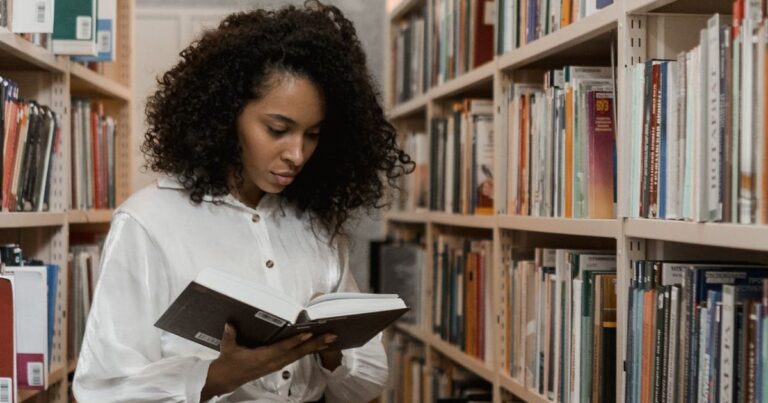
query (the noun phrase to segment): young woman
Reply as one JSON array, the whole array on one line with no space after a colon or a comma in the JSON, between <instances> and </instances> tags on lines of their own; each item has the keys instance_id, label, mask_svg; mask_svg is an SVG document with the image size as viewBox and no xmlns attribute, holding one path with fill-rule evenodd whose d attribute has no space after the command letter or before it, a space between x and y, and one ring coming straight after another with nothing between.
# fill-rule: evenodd
<instances>
[{"instance_id":1,"label":"young woman","mask_svg":"<svg viewBox=\"0 0 768 403\"><path fill-rule=\"evenodd\" d=\"M330 352L326 346L336 338L331 334L306 334L253 350L236 344L236 329L228 325L223 332L220 353L156 328L152 325L202 268L212 267L267 284L305 303L316 294L358 290L348 268L345 223L355 210L383 206L389 185L413 167L409 157L397 147L395 130L385 119L354 27L337 8L310 1L304 7L233 14L181 53L181 61L159 79L159 88L147 103L148 130L143 147L150 168L163 174L157 183L134 194L115 212L102 256L101 271L74 380L74 392L78 402L300 402L324 399L329 402L366 402L378 395L387 377L387 362L379 336L358 349Z\"/></svg>"}]
</instances>

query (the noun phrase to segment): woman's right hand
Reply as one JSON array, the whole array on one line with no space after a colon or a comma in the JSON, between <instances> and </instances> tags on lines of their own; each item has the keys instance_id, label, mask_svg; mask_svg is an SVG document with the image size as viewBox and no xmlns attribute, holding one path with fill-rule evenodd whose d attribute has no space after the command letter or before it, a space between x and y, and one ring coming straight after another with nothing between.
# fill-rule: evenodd
<instances>
[{"instance_id":1,"label":"woman's right hand","mask_svg":"<svg viewBox=\"0 0 768 403\"><path fill-rule=\"evenodd\" d=\"M279 370L289 364L307 355L321 351L327 348L337 337L332 334L326 334L313 337L311 333L303 333L270 345L256 348L249 348L238 345L236 341L236 332L233 326L226 324L220 347L220 356L209 365L206 382L201 392L201 400L205 401L213 397L232 392L243 384Z\"/></svg>"}]
</instances>

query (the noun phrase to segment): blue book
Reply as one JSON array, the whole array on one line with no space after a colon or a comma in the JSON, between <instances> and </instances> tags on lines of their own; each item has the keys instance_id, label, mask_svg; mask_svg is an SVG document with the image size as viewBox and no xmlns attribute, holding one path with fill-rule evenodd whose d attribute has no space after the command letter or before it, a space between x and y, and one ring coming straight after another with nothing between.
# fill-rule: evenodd
<instances>
[{"instance_id":1,"label":"blue book","mask_svg":"<svg viewBox=\"0 0 768 403\"><path fill-rule=\"evenodd\" d=\"M52 351L55 323L56 304L58 288L58 282L59 266L50 264L45 267L47 267L48 315L48 358L49 356L48 365L50 370Z\"/></svg>"},{"instance_id":2,"label":"blue book","mask_svg":"<svg viewBox=\"0 0 768 403\"><path fill-rule=\"evenodd\" d=\"M597 9L601 9L613 4L613 0L595 0L596 2L596 7ZM592 0L587 0L590 1L594 1Z\"/></svg>"}]
</instances>

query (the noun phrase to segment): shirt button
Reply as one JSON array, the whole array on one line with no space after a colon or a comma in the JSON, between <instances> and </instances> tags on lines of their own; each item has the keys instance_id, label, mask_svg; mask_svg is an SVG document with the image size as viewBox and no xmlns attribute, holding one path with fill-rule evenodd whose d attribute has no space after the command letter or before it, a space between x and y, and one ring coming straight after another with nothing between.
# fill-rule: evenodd
<instances>
[{"instance_id":1,"label":"shirt button","mask_svg":"<svg viewBox=\"0 0 768 403\"><path fill-rule=\"evenodd\" d=\"M268 268L272 268L274 266L274 262L272 260L268 260L266 263L266 267Z\"/></svg>"},{"instance_id":2,"label":"shirt button","mask_svg":"<svg viewBox=\"0 0 768 403\"><path fill-rule=\"evenodd\" d=\"M252 222L254 223L258 223L260 221L260 217L259 214L253 214L252 217Z\"/></svg>"},{"instance_id":3,"label":"shirt button","mask_svg":"<svg viewBox=\"0 0 768 403\"><path fill-rule=\"evenodd\" d=\"M286 370L282 372L282 377L284 380L288 380L290 377L290 371Z\"/></svg>"}]
</instances>

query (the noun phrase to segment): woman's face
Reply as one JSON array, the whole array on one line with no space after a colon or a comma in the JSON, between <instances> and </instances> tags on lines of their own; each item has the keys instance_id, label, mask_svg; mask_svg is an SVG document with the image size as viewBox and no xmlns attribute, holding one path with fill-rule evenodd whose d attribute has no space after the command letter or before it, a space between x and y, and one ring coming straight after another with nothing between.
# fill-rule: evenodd
<instances>
[{"instance_id":1,"label":"woman's face","mask_svg":"<svg viewBox=\"0 0 768 403\"><path fill-rule=\"evenodd\" d=\"M244 183L240 193L253 203L258 203L263 193L279 193L291 183L314 152L318 145L320 127L325 115L323 96L315 84L307 79L286 73L274 73L267 79L268 85L260 99L248 102L238 118L237 126L242 153Z\"/></svg>"}]
</instances>

